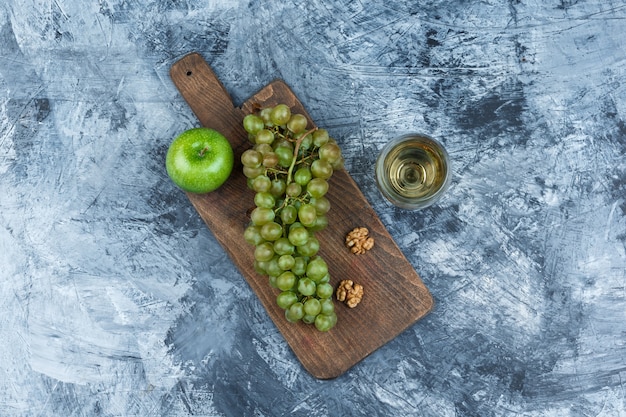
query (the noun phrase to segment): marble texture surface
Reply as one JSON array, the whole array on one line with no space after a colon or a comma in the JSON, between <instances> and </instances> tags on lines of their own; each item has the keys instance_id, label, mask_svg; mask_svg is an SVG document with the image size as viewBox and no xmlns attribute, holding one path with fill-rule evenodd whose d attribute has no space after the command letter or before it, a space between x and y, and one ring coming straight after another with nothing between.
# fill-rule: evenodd
<instances>
[{"instance_id":1,"label":"marble texture surface","mask_svg":"<svg viewBox=\"0 0 626 417\"><path fill-rule=\"evenodd\" d=\"M234 0L129 2L122 0L5 0L0 9L0 416L571 416L626 417L626 2L611 0L362 1L300 0L273 2ZM344 149L346 166L437 301L433 312L337 379L319 382L304 371L240 274L184 196L167 178L163 162L168 143L178 132L199 124L168 78L169 66L192 50L204 55L238 105L275 77L287 81L319 126L326 127ZM372 163L389 138L410 131L424 132L442 140L454 161L454 180L445 198L435 207L409 213L385 203L375 187Z\"/></svg>"}]
</instances>

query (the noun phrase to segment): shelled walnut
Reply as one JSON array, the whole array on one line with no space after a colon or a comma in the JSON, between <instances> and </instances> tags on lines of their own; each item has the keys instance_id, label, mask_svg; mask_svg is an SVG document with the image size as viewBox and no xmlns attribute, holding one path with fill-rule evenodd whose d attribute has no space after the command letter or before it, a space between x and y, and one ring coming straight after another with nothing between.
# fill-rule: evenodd
<instances>
[{"instance_id":1,"label":"shelled walnut","mask_svg":"<svg viewBox=\"0 0 626 417\"><path fill-rule=\"evenodd\" d=\"M342 280L339 284L336 293L337 300L345 303L348 307L353 308L357 306L362 299L364 292L362 285L356 284L351 280Z\"/></svg>"},{"instance_id":2,"label":"shelled walnut","mask_svg":"<svg viewBox=\"0 0 626 417\"><path fill-rule=\"evenodd\" d=\"M350 248L351 252L358 255L363 254L374 246L374 238L369 236L369 230L364 227L357 227L350 231L347 235L345 241L347 247Z\"/></svg>"}]
</instances>

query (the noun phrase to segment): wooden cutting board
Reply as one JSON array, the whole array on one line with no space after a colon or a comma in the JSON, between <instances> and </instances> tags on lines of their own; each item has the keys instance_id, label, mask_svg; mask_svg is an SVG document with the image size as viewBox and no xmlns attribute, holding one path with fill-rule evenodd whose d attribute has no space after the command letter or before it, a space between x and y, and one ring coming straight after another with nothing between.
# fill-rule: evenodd
<instances>
[{"instance_id":1,"label":"wooden cutting board","mask_svg":"<svg viewBox=\"0 0 626 417\"><path fill-rule=\"evenodd\" d=\"M242 125L243 117L259 108L285 103L295 112L303 114L309 119L309 126L315 125L298 99L286 84L279 80L272 82L244 103L240 109L235 107L228 93L204 59L198 53L191 53L173 64L170 73L172 80L203 126L218 130L229 139L235 152L236 163L230 178L220 189L205 195L187 194L194 207L233 261L261 301L267 312L305 368L316 378L325 379L337 377L428 313L433 305L432 296L416 272L404 256L346 169L336 171L330 181L328 196L332 207L328 214L329 226L317 234L321 248L319 253L328 263L333 287L342 279L350 279L363 285L365 294L361 303L354 310L335 300L335 308L338 318L338 324L327 333L318 332L313 325L288 323L284 317L284 311L277 306L275 300L278 290L269 286L268 278L255 272L253 265L254 248L243 240L244 229L249 222L249 211L254 205L254 193L247 188L240 161L240 154L251 146ZM376 241L373 249L362 255L354 255L344 245L346 234L356 226L366 226Z\"/></svg>"}]
</instances>

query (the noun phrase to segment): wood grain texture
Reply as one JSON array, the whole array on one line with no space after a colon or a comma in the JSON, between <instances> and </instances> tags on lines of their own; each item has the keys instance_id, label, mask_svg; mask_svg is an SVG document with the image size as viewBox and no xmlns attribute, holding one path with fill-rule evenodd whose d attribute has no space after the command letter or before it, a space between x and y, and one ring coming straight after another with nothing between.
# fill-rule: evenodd
<instances>
[{"instance_id":1,"label":"wood grain texture","mask_svg":"<svg viewBox=\"0 0 626 417\"><path fill-rule=\"evenodd\" d=\"M239 160L241 153L251 146L242 127L242 117L258 108L284 103L308 118L310 126L314 125L303 106L287 85L279 80L273 81L238 108L234 107L228 93L203 58L198 53L190 53L174 64L169 72L172 80L203 126L216 129L229 138L234 149L237 161L230 179L217 191L204 195L188 194L190 201L258 296L268 313L303 366L315 377L325 379L337 377L428 313L433 308L433 299L417 273L404 256L346 169L336 171L330 181L329 199L331 203L328 227L317 234L321 244L320 254L327 261L334 286L342 279L350 279L363 285L366 291L363 301L353 310L340 303L336 303L338 325L329 332L323 334L310 325L288 323L275 301L277 291L269 286L267 278L256 273L253 267L253 247L243 241L244 229L249 221L247 212L253 205L253 192L247 188ZM363 255L353 255L344 245L345 234L357 226L366 226L375 240L375 248Z\"/></svg>"}]
</instances>

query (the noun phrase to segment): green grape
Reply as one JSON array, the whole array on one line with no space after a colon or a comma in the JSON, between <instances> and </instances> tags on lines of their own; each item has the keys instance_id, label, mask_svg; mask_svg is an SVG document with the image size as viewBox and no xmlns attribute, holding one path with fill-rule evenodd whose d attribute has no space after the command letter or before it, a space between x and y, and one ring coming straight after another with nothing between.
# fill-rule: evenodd
<instances>
[{"instance_id":1,"label":"green grape","mask_svg":"<svg viewBox=\"0 0 626 417\"><path fill-rule=\"evenodd\" d=\"M330 281L330 276L331 275L327 274L325 276L320 279L317 283L318 284L325 283L329 283Z\"/></svg>"},{"instance_id":2,"label":"green grape","mask_svg":"<svg viewBox=\"0 0 626 417\"><path fill-rule=\"evenodd\" d=\"M335 326L337 322L338 319L336 313L334 312L327 315L330 316L331 320L331 328Z\"/></svg>"},{"instance_id":3,"label":"green grape","mask_svg":"<svg viewBox=\"0 0 626 417\"><path fill-rule=\"evenodd\" d=\"M310 315L305 314L302 318L301 321L307 324L314 324L314 323L316 316Z\"/></svg>"},{"instance_id":4,"label":"green grape","mask_svg":"<svg viewBox=\"0 0 626 417\"><path fill-rule=\"evenodd\" d=\"M326 331L335 326L337 319L332 298L333 293L327 264L319 254L321 244L314 233L327 227L330 202L325 196L329 189L328 181L343 164L340 148L325 129L314 129L307 131L308 120L303 114L293 113L286 104L278 104L244 117L243 125L253 146L241 154L242 169L248 187L255 192L254 199L255 207L250 214L251 223L244 229L244 240L254 246L254 268L259 274L268 276L269 286L279 290L276 300L277 305L284 310L286 321L312 324L320 331Z\"/></svg>"},{"instance_id":5,"label":"green grape","mask_svg":"<svg viewBox=\"0 0 626 417\"><path fill-rule=\"evenodd\" d=\"M278 164L282 167L286 168L290 166L293 158L293 152L292 150L285 146L279 146L275 149L275 153L278 158Z\"/></svg>"},{"instance_id":6,"label":"green grape","mask_svg":"<svg viewBox=\"0 0 626 417\"><path fill-rule=\"evenodd\" d=\"M274 257L274 253L273 246L270 242L265 242L258 245L255 249L254 256L257 261L270 261Z\"/></svg>"},{"instance_id":7,"label":"green grape","mask_svg":"<svg viewBox=\"0 0 626 417\"><path fill-rule=\"evenodd\" d=\"M306 190L311 196L315 198L319 198L323 196L327 193L329 186L327 181L321 178L313 178L307 185Z\"/></svg>"},{"instance_id":8,"label":"green grape","mask_svg":"<svg viewBox=\"0 0 626 417\"><path fill-rule=\"evenodd\" d=\"M310 296L316 293L316 284L311 278L305 277L299 279L297 285L297 289L299 293L305 296Z\"/></svg>"},{"instance_id":9,"label":"green grape","mask_svg":"<svg viewBox=\"0 0 626 417\"><path fill-rule=\"evenodd\" d=\"M299 221L295 221L294 223L289 225L289 229L288 230L290 231L295 228L298 227L303 227L303 226Z\"/></svg>"},{"instance_id":10,"label":"green grape","mask_svg":"<svg viewBox=\"0 0 626 417\"><path fill-rule=\"evenodd\" d=\"M320 216L326 214L330 209L330 204L329 200L325 197L321 197L319 198L311 198L311 199L310 203L313 204L316 210L317 215Z\"/></svg>"},{"instance_id":11,"label":"green grape","mask_svg":"<svg viewBox=\"0 0 626 417\"><path fill-rule=\"evenodd\" d=\"M287 127L291 132L295 133L299 133L305 131L308 122L305 116L301 114L292 114L288 122L287 123Z\"/></svg>"},{"instance_id":12,"label":"green grape","mask_svg":"<svg viewBox=\"0 0 626 417\"><path fill-rule=\"evenodd\" d=\"M271 221L262 225L260 231L261 235L265 240L270 241L274 241L281 237L283 230L281 225L273 221Z\"/></svg>"},{"instance_id":13,"label":"green grape","mask_svg":"<svg viewBox=\"0 0 626 417\"><path fill-rule=\"evenodd\" d=\"M301 223L306 227L310 227L314 225L316 220L317 216L315 208L312 204L302 204L298 210L298 218Z\"/></svg>"},{"instance_id":14,"label":"green grape","mask_svg":"<svg viewBox=\"0 0 626 417\"><path fill-rule=\"evenodd\" d=\"M289 254L281 255L278 259L278 264L280 268L284 271L287 271L292 269L295 264L295 260L293 256Z\"/></svg>"},{"instance_id":15,"label":"green grape","mask_svg":"<svg viewBox=\"0 0 626 417\"><path fill-rule=\"evenodd\" d=\"M341 151L337 144L330 142L328 142L319 149L319 155L320 159L326 160L331 164L341 158Z\"/></svg>"},{"instance_id":16,"label":"green grape","mask_svg":"<svg viewBox=\"0 0 626 417\"><path fill-rule=\"evenodd\" d=\"M324 145L329 141L329 137L328 133L326 129L319 129L314 132L313 133L312 138L313 136L313 142L314 146L319 147L323 146Z\"/></svg>"},{"instance_id":17,"label":"green grape","mask_svg":"<svg viewBox=\"0 0 626 417\"><path fill-rule=\"evenodd\" d=\"M334 292L333 286L326 282L325 283L321 283L317 284L316 289L316 295L321 299L327 299L331 298Z\"/></svg>"},{"instance_id":18,"label":"green grape","mask_svg":"<svg viewBox=\"0 0 626 417\"><path fill-rule=\"evenodd\" d=\"M310 236L306 243L297 247L297 252L301 255L307 257L311 257L315 256L318 252L320 248L320 244L318 239L314 236Z\"/></svg>"},{"instance_id":19,"label":"green grape","mask_svg":"<svg viewBox=\"0 0 626 417\"><path fill-rule=\"evenodd\" d=\"M305 155L306 151L310 150L313 144L313 139L311 134L307 134L307 132L303 132L301 133L296 135L294 139L301 141L299 150L298 155L300 157Z\"/></svg>"},{"instance_id":20,"label":"green grape","mask_svg":"<svg viewBox=\"0 0 626 417\"><path fill-rule=\"evenodd\" d=\"M253 149L258 152L262 155L264 155L268 153L273 152L273 148L272 146L268 144L261 143L259 144L255 144L252 149Z\"/></svg>"},{"instance_id":21,"label":"green grape","mask_svg":"<svg viewBox=\"0 0 626 417\"><path fill-rule=\"evenodd\" d=\"M274 141L275 137L273 132L271 130L265 129L261 129L256 135L256 143L259 144L266 144L271 145Z\"/></svg>"},{"instance_id":22,"label":"green grape","mask_svg":"<svg viewBox=\"0 0 626 417\"><path fill-rule=\"evenodd\" d=\"M286 187L285 180L279 179L273 179L272 182L271 186L270 193L276 197L282 196L284 194Z\"/></svg>"},{"instance_id":23,"label":"green grape","mask_svg":"<svg viewBox=\"0 0 626 417\"><path fill-rule=\"evenodd\" d=\"M268 278L269 278L268 281L271 288L278 288L276 284L276 276L272 275L269 275Z\"/></svg>"},{"instance_id":24,"label":"green grape","mask_svg":"<svg viewBox=\"0 0 626 417\"><path fill-rule=\"evenodd\" d=\"M249 133L253 135L257 134L260 130L264 128L264 123L263 119L258 116L253 114L249 114L244 117L243 122L243 126L245 130Z\"/></svg>"},{"instance_id":25,"label":"green grape","mask_svg":"<svg viewBox=\"0 0 626 417\"><path fill-rule=\"evenodd\" d=\"M256 150L252 149L247 149L249 150L244 151L241 156L241 160L242 164L246 167L255 168L260 167L263 159L261 153Z\"/></svg>"},{"instance_id":26,"label":"green grape","mask_svg":"<svg viewBox=\"0 0 626 417\"><path fill-rule=\"evenodd\" d=\"M303 306L304 308L305 315L316 316L321 312L321 305L320 301L316 298L309 298L309 299L305 301Z\"/></svg>"},{"instance_id":27,"label":"green grape","mask_svg":"<svg viewBox=\"0 0 626 417\"><path fill-rule=\"evenodd\" d=\"M306 274L307 261L305 258L301 257L295 257L295 261L294 265L291 270L296 276L302 276Z\"/></svg>"},{"instance_id":28,"label":"green grape","mask_svg":"<svg viewBox=\"0 0 626 417\"><path fill-rule=\"evenodd\" d=\"M317 283L328 273L328 267L324 259L319 256L316 256L309 261L307 265L307 269L306 273L308 277Z\"/></svg>"},{"instance_id":29,"label":"green grape","mask_svg":"<svg viewBox=\"0 0 626 417\"><path fill-rule=\"evenodd\" d=\"M273 149L275 150L279 148L279 147L283 147L288 149L293 152L295 148L293 142L291 141L286 137L284 137L277 139L272 145Z\"/></svg>"},{"instance_id":30,"label":"green grape","mask_svg":"<svg viewBox=\"0 0 626 417\"><path fill-rule=\"evenodd\" d=\"M276 281L277 287L283 291L291 290L296 284L297 279L294 273L290 271L284 271L278 276Z\"/></svg>"},{"instance_id":31,"label":"green grape","mask_svg":"<svg viewBox=\"0 0 626 417\"><path fill-rule=\"evenodd\" d=\"M289 242L289 240L285 237L281 237L275 241L273 245L275 253L279 255L290 255L294 254L295 250L295 246Z\"/></svg>"},{"instance_id":32,"label":"green grape","mask_svg":"<svg viewBox=\"0 0 626 417\"><path fill-rule=\"evenodd\" d=\"M343 157L341 157L331 164L334 170L338 170L343 168L344 166L344 162L345 162Z\"/></svg>"},{"instance_id":33,"label":"green grape","mask_svg":"<svg viewBox=\"0 0 626 417\"><path fill-rule=\"evenodd\" d=\"M329 314L334 313L334 304L332 300L332 298L328 298L324 299L321 299L320 302L321 306L321 310L320 314L331 315Z\"/></svg>"},{"instance_id":34,"label":"green grape","mask_svg":"<svg viewBox=\"0 0 626 417\"><path fill-rule=\"evenodd\" d=\"M278 261L279 257L278 256L274 256L273 258L268 261L267 262L265 268L267 276L268 275L271 277L278 277L283 271L280 267Z\"/></svg>"},{"instance_id":35,"label":"green grape","mask_svg":"<svg viewBox=\"0 0 626 417\"><path fill-rule=\"evenodd\" d=\"M312 174L311 170L307 167L306 166L298 169L294 174L294 181L298 184L305 187L312 178Z\"/></svg>"},{"instance_id":36,"label":"green grape","mask_svg":"<svg viewBox=\"0 0 626 417\"><path fill-rule=\"evenodd\" d=\"M272 184L270 179L268 176L264 175L259 175L251 180L252 182L252 189L258 193L269 192L271 189Z\"/></svg>"},{"instance_id":37,"label":"green grape","mask_svg":"<svg viewBox=\"0 0 626 417\"><path fill-rule=\"evenodd\" d=\"M245 229L244 233L244 237L245 241L252 245L256 246L263 242L264 240L260 232L260 226L250 225Z\"/></svg>"},{"instance_id":38,"label":"green grape","mask_svg":"<svg viewBox=\"0 0 626 417\"><path fill-rule=\"evenodd\" d=\"M269 108L264 108L259 112L259 116L262 120L266 127L273 127L273 125L271 122L271 112L273 108L271 107L267 107Z\"/></svg>"},{"instance_id":39,"label":"green grape","mask_svg":"<svg viewBox=\"0 0 626 417\"><path fill-rule=\"evenodd\" d=\"M273 151L265 154L264 154L262 163L264 167L269 168L273 168L277 166L279 161L278 157Z\"/></svg>"},{"instance_id":40,"label":"green grape","mask_svg":"<svg viewBox=\"0 0 626 417\"><path fill-rule=\"evenodd\" d=\"M300 246L306 243L309 238L309 233L304 226L299 226L290 229L288 234L288 238L291 243L296 246Z\"/></svg>"},{"instance_id":41,"label":"green grape","mask_svg":"<svg viewBox=\"0 0 626 417\"><path fill-rule=\"evenodd\" d=\"M254 263L254 268L256 272L262 275L266 275L267 273L265 267L265 266L267 263L268 262L257 261L255 258Z\"/></svg>"},{"instance_id":42,"label":"green grape","mask_svg":"<svg viewBox=\"0 0 626 417\"><path fill-rule=\"evenodd\" d=\"M300 320L304 317L304 308L302 303L301 302L297 302L292 304L289 308L285 310L285 316L288 321L294 323L294 322L298 322Z\"/></svg>"},{"instance_id":43,"label":"green grape","mask_svg":"<svg viewBox=\"0 0 626 417\"><path fill-rule=\"evenodd\" d=\"M296 197L300 195L302 191L302 186L295 182L291 182L293 183L288 184L286 188L286 195L292 197Z\"/></svg>"},{"instance_id":44,"label":"green grape","mask_svg":"<svg viewBox=\"0 0 626 417\"><path fill-rule=\"evenodd\" d=\"M268 192L257 192L259 193L255 194L254 201L256 206L258 207L271 209L274 207L275 203L275 198L273 195ZM255 178L259 179L260 177Z\"/></svg>"},{"instance_id":45,"label":"green grape","mask_svg":"<svg viewBox=\"0 0 626 417\"><path fill-rule=\"evenodd\" d=\"M284 125L290 120L291 116L291 110L287 105L283 104L278 104L271 110L270 117L271 122L275 125Z\"/></svg>"},{"instance_id":46,"label":"green grape","mask_svg":"<svg viewBox=\"0 0 626 417\"><path fill-rule=\"evenodd\" d=\"M297 219L298 210L294 206L288 205L290 206L286 206L281 210L280 217L283 223L283 224L290 225L294 223Z\"/></svg>"},{"instance_id":47,"label":"green grape","mask_svg":"<svg viewBox=\"0 0 626 417\"><path fill-rule=\"evenodd\" d=\"M312 162L310 169L312 176L317 178L321 178L327 180L332 176L333 172L333 168L331 164L326 160L319 159Z\"/></svg>"},{"instance_id":48,"label":"green grape","mask_svg":"<svg viewBox=\"0 0 626 417\"><path fill-rule=\"evenodd\" d=\"M337 321L336 313L332 313L330 314L318 314L315 319L314 326L320 331L325 332L329 330L334 327Z\"/></svg>"},{"instance_id":49,"label":"green grape","mask_svg":"<svg viewBox=\"0 0 626 417\"><path fill-rule=\"evenodd\" d=\"M271 208L257 207L251 212L251 220L254 225L261 226L274 220L275 216L274 212Z\"/></svg>"},{"instance_id":50,"label":"green grape","mask_svg":"<svg viewBox=\"0 0 626 417\"><path fill-rule=\"evenodd\" d=\"M257 167L252 167L244 166L243 168L243 172L246 177L249 178L253 179L259 176L260 175L264 174L265 171L265 167L261 166Z\"/></svg>"},{"instance_id":51,"label":"green grape","mask_svg":"<svg viewBox=\"0 0 626 417\"><path fill-rule=\"evenodd\" d=\"M285 309L289 308L294 303L298 302L298 297L296 293L292 291L282 291L277 297L277 303L280 308Z\"/></svg>"},{"instance_id":52,"label":"green grape","mask_svg":"<svg viewBox=\"0 0 626 417\"><path fill-rule=\"evenodd\" d=\"M322 230L328 226L328 219L326 215L318 215L314 224L308 228L310 231L315 232Z\"/></svg>"}]
</instances>

